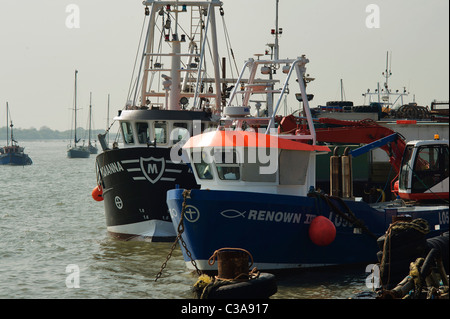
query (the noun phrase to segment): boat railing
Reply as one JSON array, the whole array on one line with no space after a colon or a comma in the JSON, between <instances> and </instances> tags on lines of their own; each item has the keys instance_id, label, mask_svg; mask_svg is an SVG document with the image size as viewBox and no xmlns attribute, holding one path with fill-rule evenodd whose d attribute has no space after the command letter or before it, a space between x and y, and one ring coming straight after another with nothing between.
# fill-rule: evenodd
<instances>
[{"instance_id":1,"label":"boat railing","mask_svg":"<svg viewBox=\"0 0 450 319\"><path fill-rule=\"evenodd\" d=\"M258 60L250 59L245 63L233 89L230 95L227 107L231 107L238 93L243 95L241 107L248 107L251 95L257 93L274 94L278 92L279 96L275 104L274 111L268 115L270 119L266 129L266 134L269 134L270 130L274 128L275 118L285 94L288 94L288 85L294 71L294 69L298 79L303 79L306 70L305 66L309 61L304 55L295 59L267 60ZM303 106L309 130L309 134L297 135L282 135L283 138L307 140L312 140L314 145L316 141L315 131L311 114L309 107L305 84L303 80L298 80L298 82L303 102ZM271 70L262 69L271 66L281 67L283 65L282 70L286 77L281 90L274 90L270 84L261 84L259 79L255 79L258 68L260 68L263 74L267 74ZM250 72L247 84L241 89L242 80L248 68Z\"/></svg>"}]
</instances>

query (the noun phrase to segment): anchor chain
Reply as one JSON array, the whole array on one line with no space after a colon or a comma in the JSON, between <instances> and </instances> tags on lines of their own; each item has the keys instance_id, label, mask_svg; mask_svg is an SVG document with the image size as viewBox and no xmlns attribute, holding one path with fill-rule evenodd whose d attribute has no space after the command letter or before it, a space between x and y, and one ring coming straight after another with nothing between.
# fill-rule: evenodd
<instances>
[{"instance_id":1,"label":"anchor chain","mask_svg":"<svg viewBox=\"0 0 450 319\"><path fill-rule=\"evenodd\" d=\"M196 263L192 256L192 255L187 246L184 240L181 235L184 231L184 218L186 207L186 201L190 196L191 190L183 190L183 200L180 221L177 228L178 234L167 256L165 262L161 266L161 268L157 275L156 274L155 282L162 276L162 272L166 267L169 260L172 256L174 250L175 250L176 246L179 241L185 250L186 254L190 259L191 263L194 267L199 277L202 273L198 268Z\"/></svg>"}]
</instances>

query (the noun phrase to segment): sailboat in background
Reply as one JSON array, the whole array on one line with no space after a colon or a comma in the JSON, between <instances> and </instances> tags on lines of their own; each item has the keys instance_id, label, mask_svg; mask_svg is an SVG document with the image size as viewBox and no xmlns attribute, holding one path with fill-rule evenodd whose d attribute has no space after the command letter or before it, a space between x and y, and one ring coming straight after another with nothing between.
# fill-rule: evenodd
<instances>
[{"instance_id":1,"label":"sailboat in background","mask_svg":"<svg viewBox=\"0 0 450 319\"><path fill-rule=\"evenodd\" d=\"M7 126L6 124L7 136L7 145L1 148L0 149L0 165L32 165L32 160L28 155L24 153L24 148L19 146L18 142L14 139L13 132L13 125L11 120L9 125L10 129L8 129L9 115L9 107L7 102L6 120Z\"/></svg>"},{"instance_id":2,"label":"sailboat in background","mask_svg":"<svg viewBox=\"0 0 450 319\"><path fill-rule=\"evenodd\" d=\"M88 147L84 146L77 146L77 144L80 140L81 139L77 139L77 76L78 72L79 71L75 70L75 85L74 106L74 145L70 144L69 144L67 152L67 156L70 158L89 158L90 154Z\"/></svg>"},{"instance_id":3,"label":"sailboat in background","mask_svg":"<svg viewBox=\"0 0 450 319\"><path fill-rule=\"evenodd\" d=\"M98 150L96 146L92 145L91 140L91 136L92 110L92 91L90 94L89 117L89 122L88 141L88 149L91 155L92 154L97 154Z\"/></svg>"}]
</instances>

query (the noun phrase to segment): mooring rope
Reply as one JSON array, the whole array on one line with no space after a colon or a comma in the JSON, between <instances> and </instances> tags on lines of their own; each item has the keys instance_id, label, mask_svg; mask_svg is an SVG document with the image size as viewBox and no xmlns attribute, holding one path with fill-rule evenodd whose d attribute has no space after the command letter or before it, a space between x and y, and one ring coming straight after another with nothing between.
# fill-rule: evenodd
<instances>
[{"instance_id":1,"label":"mooring rope","mask_svg":"<svg viewBox=\"0 0 450 319\"><path fill-rule=\"evenodd\" d=\"M392 235L409 229L413 229L424 235L428 234L429 230L430 230L428 222L423 219L419 218L410 222L398 221L391 224L386 232L385 237L383 248L383 252L380 264L380 270L382 273L385 271L385 267L386 263L389 263L386 285L388 285L390 281L391 267L391 243Z\"/></svg>"}]
</instances>

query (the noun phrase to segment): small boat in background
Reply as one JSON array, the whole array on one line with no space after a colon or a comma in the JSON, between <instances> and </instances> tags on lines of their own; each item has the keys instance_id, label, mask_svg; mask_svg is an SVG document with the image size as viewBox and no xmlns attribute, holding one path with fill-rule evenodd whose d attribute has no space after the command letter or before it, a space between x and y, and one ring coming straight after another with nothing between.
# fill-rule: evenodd
<instances>
[{"instance_id":1,"label":"small boat in background","mask_svg":"<svg viewBox=\"0 0 450 319\"><path fill-rule=\"evenodd\" d=\"M69 145L67 151L67 156L70 158L89 158L90 154L88 147L84 146L77 146L77 143L81 140L77 138L76 130L77 122L77 76L78 72L79 71L75 70L75 85L74 106L74 145L70 144Z\"/></svg>"},{"instance_id":2,"label":"small boat in background","mask_svg":"<svg viewBox=\"0 0 450 319\"><path fill-rule=\"evenodd\" d=\"M7 132L7 145L1 148L0 149L0 165L32 165L32 160L28 155L24 153L24 148L19 146L18 142L14 139L13 132L13 125L11 120L9 125L10 129L9 131L8 127L9 107L7 102L7 113L6 120L7 124L6 128Z\"/></svg>"}]
</instances>

